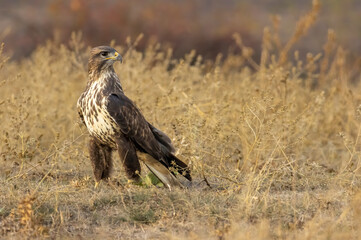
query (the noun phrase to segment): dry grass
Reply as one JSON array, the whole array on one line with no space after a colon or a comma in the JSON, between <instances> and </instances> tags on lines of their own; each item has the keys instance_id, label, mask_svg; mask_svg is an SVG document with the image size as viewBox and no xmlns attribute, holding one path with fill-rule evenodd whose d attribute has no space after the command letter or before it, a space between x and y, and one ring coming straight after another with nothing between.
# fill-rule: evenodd
<instances>
[{"instance_id":1,"label":"dry grass","mask_svg":"<svg viewBox=\"0 0 361 240\"><path fill-rule=\"evenodd\" d=\"M120 162L116 159L112 185L103 184L96 191L86 147L88 136L85 128L80 124L75 107L76 101L86 84L86 61L89 48L83 45L80 34L74 34L67 47L50 41L36 50L31 57L17 62L8 61L4 55L0 55L0 114L1 118L0 211L0 234L7 239L44 238L169 239L355 239L360 235L361 220L361 154L360 150L361 110L360 62L350 63L346 51L336 44L334 33L330 32L322 54L307 54L306 63L299 60L305 53L288 54L292 45L299 40L313 22L317 5L301 22L286 47L280 46L277 26L265 29L261 65L252 60L252 50L243 45L240 36L234 35L236 42L242 51L242 55L229 55L224 61L204 62L194 51L178 61L171 58L171 51L162 52L158 44L150 45L144 53L133 50L134 43L129 39L128 46L115 46L124 55L125 63L115 65L127 95L134 99L148 120L169 134L178 150L178 156L190 163L195 181L187 190L176 189L172 192L162 188L127 185Z\"/></svg>"}]
</instances>

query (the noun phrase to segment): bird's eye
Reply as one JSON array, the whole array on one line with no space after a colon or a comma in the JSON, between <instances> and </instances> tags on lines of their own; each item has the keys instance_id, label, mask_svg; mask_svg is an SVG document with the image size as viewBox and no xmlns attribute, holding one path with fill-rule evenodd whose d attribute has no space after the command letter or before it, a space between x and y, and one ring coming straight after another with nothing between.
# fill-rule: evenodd
<instances>
[{"instance_id":1,"label":"bird's eye","mask_svg":"<svg viewBox=\"0 0 361 240\"><path fill-rule=\"evenodd\" d=\"M101 56L106 57L108 54L108 52L103 52L102 51Z\"/></svg>"}]
</instances>

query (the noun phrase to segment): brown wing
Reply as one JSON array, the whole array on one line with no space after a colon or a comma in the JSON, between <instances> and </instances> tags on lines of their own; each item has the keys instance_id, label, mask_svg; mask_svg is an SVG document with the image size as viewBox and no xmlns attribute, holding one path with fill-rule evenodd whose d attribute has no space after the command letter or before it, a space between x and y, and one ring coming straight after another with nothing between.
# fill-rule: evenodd
<instances>
[{"instance_id":1,"label":"brown wing","mask_svg":"<svg viewBox=\"0 0 361 240\"><path fill-rule=\"evenodd\" d=\"M191 181L190 171L187 165L172 154L174 148L171 144L171 140L165 134L148 123L133 102L122 93L108 95L107 109L110 115L116 122L120 128L123 134L131 140L139 150L147 153L167 167L174 167L175 170Z\"/></svg>"},{"instance_id":2,"label":"brown wing","mask_svg":"<svg viewBox=\"0 0 361 240\"><path fill-rule=\"evenodd\" d=\"M134 144L142 151L147 153L156 159L163 162L166 166L170 165L164 160L162 155L161 148L158 142L150 128L148 123L143 116L139 110L131 100L122 93L112 94L108 97L107 109L112 118L114 119L120 128L123 134L133 141Z\"/></svg>"},{"instance_id":3,"label":"brown wing","mask_svg":"<svg viewBox=\"0 0 361 240\"><path fill-rule=\"evenodd\" d=\"M168 152L174 153L175 151L175 149L173 145L172 144L171 140L166 134L149 123L148 124L155 137L162 146L160 147L165 147Z\"/></svg>"}]
</instances>

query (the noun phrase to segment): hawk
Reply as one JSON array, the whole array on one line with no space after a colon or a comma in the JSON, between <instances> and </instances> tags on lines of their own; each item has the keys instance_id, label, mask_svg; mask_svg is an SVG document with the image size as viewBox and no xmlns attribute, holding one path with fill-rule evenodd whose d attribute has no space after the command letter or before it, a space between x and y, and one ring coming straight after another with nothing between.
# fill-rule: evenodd
<instances>
[{"instance_id":1,"label":"hawk","mask_svg":"<svg viewBox=\"0 0 361 240\"><path fill-rule=\"evenodd\" d=\"M179 181L174 176L176 171L190 181L192 180L188 166L174 155L175 150L168 136L148 122L134 103L125 95L120 81L114 70L113 65L116 61L122 62L122 56L114 49L108 46L98 46L91 50L88 66L88 82L85 90L78 99L77 106L79 115L88 130L90 135L89 148L90 157L97 186L100 180L109 178L110 173L112 169L112 153L115 149L119 155L126 173L127 179L139 182L141 169L137 154L138 151L148 154L152 158L147 158L143 161L149 169L169 188L175 185L181 185Z\"/></svg>"}]
</instances>

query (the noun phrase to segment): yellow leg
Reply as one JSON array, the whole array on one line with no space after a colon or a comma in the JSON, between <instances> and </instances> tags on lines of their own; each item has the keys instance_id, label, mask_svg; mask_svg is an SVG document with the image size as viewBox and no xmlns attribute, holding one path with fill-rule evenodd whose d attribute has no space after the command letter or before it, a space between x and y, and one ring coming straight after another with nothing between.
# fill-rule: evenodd
<instances>
[{"instance_id":1,"label":"yellow leg","mask_svg":"<svg viewBox=\"0 0 361 240\"><path fill-rule=\"evenodd\" d=\"M96 181L95 184L94 188L97 189L100 182L101 181Z\"/></svg>"}]
</instances>

